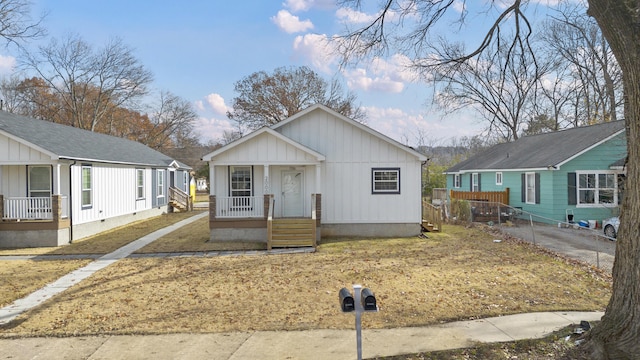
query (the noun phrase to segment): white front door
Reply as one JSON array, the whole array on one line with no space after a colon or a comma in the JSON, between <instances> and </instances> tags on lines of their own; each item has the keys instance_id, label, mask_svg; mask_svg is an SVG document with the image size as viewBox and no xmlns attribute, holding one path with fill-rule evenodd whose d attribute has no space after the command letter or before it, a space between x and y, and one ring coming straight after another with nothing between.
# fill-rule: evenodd
<instances>
[{"instance_id":1,"label":"white front door","mask_svg":"<svg viewBox=\"0 0 640 360\"><path fill-rule=\"evenodd\" d=\"M304 216L304 209L303 184L304 172L301 170L297 170L293 171L282 171L282 195L283 217L299 217Z\"/></svg>"}]
</instances>

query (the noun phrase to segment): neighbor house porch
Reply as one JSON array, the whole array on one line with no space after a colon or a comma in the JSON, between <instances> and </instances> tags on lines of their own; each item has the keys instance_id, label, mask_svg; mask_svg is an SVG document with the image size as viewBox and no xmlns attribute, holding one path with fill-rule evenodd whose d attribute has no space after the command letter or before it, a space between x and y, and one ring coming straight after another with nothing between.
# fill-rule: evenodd
<instances>
[{"instance_id":1,"label":"neighbor house porch","mask_svg":"<svg viewBox=\"0 0 640 360\"><path fill-rule=\"evenodd\" d=\"M63 193L63 189L68 189L68 166L61 164L36 164L30 165L22 164L0 165L0 247L58 246L70 242L69 195Z\"/></svg>"}]
</instances>

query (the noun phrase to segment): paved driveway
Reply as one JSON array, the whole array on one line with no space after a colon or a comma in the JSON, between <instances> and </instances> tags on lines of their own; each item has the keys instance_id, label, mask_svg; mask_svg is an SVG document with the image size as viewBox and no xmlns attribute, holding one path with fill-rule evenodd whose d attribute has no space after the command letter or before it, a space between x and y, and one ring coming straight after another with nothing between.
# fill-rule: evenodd
<instances>
[{"instance_id":1,"label":"paved driveway","mask_svg":"<svg viewBox=\"0 0 640 360\"><path fill-rule=\"evenodd\" d=\"M616 242L603 237L602 229L597 229L593 230L581 228L575 229L534 223L533 229L529 223L522 223L514 226L501 226L502 231L527 241L535 243L557 253L562 254L574 259L589 263L611 273L614 259Z\"/></svg>"}]
</instances>

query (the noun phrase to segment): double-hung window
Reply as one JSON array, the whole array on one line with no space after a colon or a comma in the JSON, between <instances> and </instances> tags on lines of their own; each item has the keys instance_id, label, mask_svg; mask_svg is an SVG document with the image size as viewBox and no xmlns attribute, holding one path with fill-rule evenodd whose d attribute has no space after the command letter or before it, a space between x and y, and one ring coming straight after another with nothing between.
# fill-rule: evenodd
<instances>
[{"instance_id":1,"label":"double-hung window","mask_svg":"<svg viewBox=\"0 0 640 360\"><path fill-rule=\"evenodd\" d=\"M247 210L252 208L251 202L253 191L252 166L230 166L229 176L230 174L230 195L232 198L232 207L236 209L245 209Z\"/></svg>"},{"instance_id":2,"label":"double-hung window","mask_svg":"<svg viewBox=\"0 0 640 360\"><path fill-rule=\"evenodd\" d=\"M480 178L478 173L472 173L472 178L471 183L472 181L471 190L473 192L479 192L480 190Z\"/></svg>"},{"instance_id":3,"label":"double-hung window","mask_svg":"<svg viewBox=\"0 0 640 360\"><path fill-rule=\"evenodd\" d=\"M93 189L92 182L92 167L89 165L82 165L81 170L81 202L83 208L88 208L92 206L92 187Z\"/></svg>"},{"instance_id":4,"label":"double-hung window","mask_svg":"<svg viewBox=\"0 0 640 360\"><path fill-rule=\"evenodd\" d=\"M503 183L503 173L501 172L496 172L496 185L502 185Z\"/></svg>"},{"instance_id":5,"label":"double-hung window","mask_svg":"<svg viewBox=\"0 0 640 360\"><path fill-rule=\"evenodd\" d=\"M460 188L461 186L461 178L460 174L454 174L453 183L453 187L456 188Z\"/></svg>"},{"instance_id":6,"label":"double-hung window","mask_svg":"<svg viewBox=\"0 0 640 360\"><path fill-rule=\"evenodd\" d=\"M617 206L618 199L617 188L617 175L613 172L577 172L578 179L577 184L578 199L577 206Z\"/></svg>"},{"instance_id":7,"label":"double-hung window","mask_svg":"<svg viewBox=\"0 0 640 360\"><path fill-rule=\"evenodd\" d=\"M51 166L29 166L28 187L29 197L51 197Z\"/></svg>"},{"instance_id":8,"label":"double-hung window","mask_svg":"<svg viewBox=\"0 0 640 360\"><path fill-rule=\"evenodd\" d=\"M136 198L139 199L143 199L145 194L144 193L144 169L136 169Z\"/></svg>"},{"instance_id":9,"label":"double-hung window","mask_svg":"<svg viewBox=\"0 0 640 360\"><path fill-rule=\"evenodd\" d=\"M525 197L525 202L529 204L535 204L536 202L536 174L531 172L530 173L526 173L525 178L526 179L525 184Z\"/></svg>"},{"instance_id":10,"label":"double-hung window","mask_svg":"<svg viewBox=\"0 0 640 360\"><path fill-rule=\"evenodd\" d=\"M165 170L157 170L157 183L156 181L157 189L157 197L164 197L165 190L164 187L165 174Z\"/></svg>"},{"instance_id":11,"label":"double-hung window","mask_svg":"<svg viewBox=\"0 0 640 360\"><path fill-rule=\"evenodd\" d=\"M372 194L400 194L400 168L372 168Z\"/></svg>"}]
</instances>

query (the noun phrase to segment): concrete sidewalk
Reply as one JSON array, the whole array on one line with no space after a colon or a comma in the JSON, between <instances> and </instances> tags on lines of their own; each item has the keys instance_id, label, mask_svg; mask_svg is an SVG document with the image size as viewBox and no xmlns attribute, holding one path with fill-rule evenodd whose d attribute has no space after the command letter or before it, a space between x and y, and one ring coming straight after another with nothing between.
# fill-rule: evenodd
<instances>
[{"instance_id":1,"label":"concrete sidewalk","mask_svg":"<svg viewBox=\"0 0 640 360\"><path fill-rule=\"evenodd\" d=\"M86 359L90 360L107 359L225 359L234 360L257 359L265 360L296 359L340 360L356 358L356 339L355 330L310 330L304 331L198 334L176 334L141 336L106 336L55 338L0 339L0 359ZM596 321L602 317L602 312L542 312L507 316L478 320L457 322L434 326L389 329L363 330L363 357L367 358L452 349L472 346L476 342L502 342L541 337L568 325L579 324L581 320Z\"/></svg>"}]
</instances>

